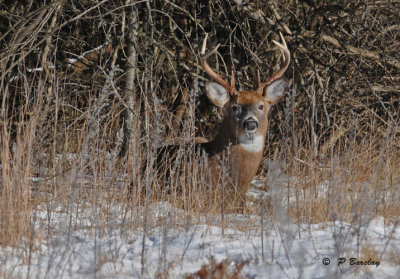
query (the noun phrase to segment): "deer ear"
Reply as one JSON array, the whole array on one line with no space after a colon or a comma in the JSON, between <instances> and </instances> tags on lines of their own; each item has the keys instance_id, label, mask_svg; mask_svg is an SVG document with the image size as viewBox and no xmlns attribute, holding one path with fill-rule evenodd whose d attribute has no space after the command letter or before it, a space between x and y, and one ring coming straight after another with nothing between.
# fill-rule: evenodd
<instances>
[{"instance_id":1,"label":"deer ear","mask_svg":"<svg viewBox=\"0 0 400 279\"><path fill-rule=\"evenodd\" d=\"M223 107L230 99L229 93L228 92L224 87L219 84L215 82L207 82L206 85L206 92L207 96L211 102L215 105L219 107Z\"/></svg>"},{"instance_id":2,"label":"deer ear","mask_svg":"<svg viewBox=\"0 0 400 279\"><path fill-rule=\"evenodd\" d=\"M280 101L287 92L288 90L288 83L286 79L282 78L275 81L266 87L263 94L264 98L271 104L274 104Z\"/></svg>"}]
</instances>

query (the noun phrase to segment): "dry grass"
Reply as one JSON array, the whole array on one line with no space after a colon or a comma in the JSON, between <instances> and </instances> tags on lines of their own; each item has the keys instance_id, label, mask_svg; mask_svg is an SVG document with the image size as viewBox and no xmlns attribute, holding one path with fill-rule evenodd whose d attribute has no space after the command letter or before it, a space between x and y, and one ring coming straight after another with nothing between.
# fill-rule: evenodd
<instances>
[{"instance_id":1,"label":"dry grass","mask_svg":"<svg viewBox=\"0 0 400 279\"><path fill-rule=\"evenodd\" d=\"M394 142L390 142L381 147L366 145L357 143L342 154L338 154L323 161L311 158L296 164L300 172L296 172L296 167L288 172L296 178L291 186L293 193L296 197L296 201L290 210L293 217L313 223L327 221L337 218L351 222L355 221L367 215L371 218L378 216L383 216L392 222L396 221L400 212L400 207L397 201L400 180L397 166L399 165L398 152Z\"/></svg>"}]
</instances>

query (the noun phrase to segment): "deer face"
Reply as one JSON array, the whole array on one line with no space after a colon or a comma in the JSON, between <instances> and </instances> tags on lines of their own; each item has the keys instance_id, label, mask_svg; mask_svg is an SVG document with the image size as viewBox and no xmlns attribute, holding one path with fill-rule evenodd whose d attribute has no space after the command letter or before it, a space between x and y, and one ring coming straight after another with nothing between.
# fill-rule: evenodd
<instances>
[{"instance_id":1,"label":"deer face","mask_svg":"<svg viewBox=\"0 0 400 279\"><path fill-rule=\"evenodd\" d=\"M284 95L287 90L287 81L283 79L279 79L266 86L260 94L256 91L242 91L238 94L230 95L226 88L215 82L208 82L206 86L206 93L211 102L215 105L223 108L224 114L224 120L223 125L227 125L224 130L230 134L226 136L240 144L248 151L257 152L261 151L264 145L264 141L268 128L268 112L271 106L279 101Z\"/></svg>"}]
</instances>

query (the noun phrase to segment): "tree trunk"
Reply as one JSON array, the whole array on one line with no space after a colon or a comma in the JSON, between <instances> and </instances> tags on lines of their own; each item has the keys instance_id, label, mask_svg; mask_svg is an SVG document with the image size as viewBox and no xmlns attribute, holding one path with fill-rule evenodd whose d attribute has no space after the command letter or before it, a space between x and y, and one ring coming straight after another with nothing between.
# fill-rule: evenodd
<instances>
[{"instance_id":1,"label":"tree trunk","mask_svg":"<svg viewBox=\"0 0 400 279\"><path fill-rule=\"evenodd\" d=\"M120 155L121 158L125 156L129 150L133 147L133 142L134 138L133 133L134 122L135 106L135 101L136 89L135 85L136 81L137 65L137 48L138 30L139 26L138 21L138 14L137 5L133 5L129 7L127 17L128 21L127 50L127 61L125 67L126 76L124 89L123 93L126 107L123 115L124 125L124 139L121 150ZM127 0L127 4L131 4L131 0Z\"/></svg>"}]
</instances>

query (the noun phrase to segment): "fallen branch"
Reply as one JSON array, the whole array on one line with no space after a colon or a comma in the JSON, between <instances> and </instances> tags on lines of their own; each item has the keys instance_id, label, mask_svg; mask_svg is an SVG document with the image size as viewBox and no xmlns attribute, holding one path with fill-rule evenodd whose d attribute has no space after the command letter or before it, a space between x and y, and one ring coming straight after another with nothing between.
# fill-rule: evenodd
<instances>
[{"instance_id":1,"label":"fallen branch","mask_svg":"<svg viewBox=\"0 0 400 279\"><path fill-rule=\"evenodd\" d=\"M233 0L234 3L251 18L263 24L266 24L275 25L275 21L265 16L265 14L260 10L256 10L256 9L251 3L247 3L241 0Z\"/></svg>"},{"instance_id":2,"label":"fallen branch","mask_svg":"<svg viewBox=\"0 0 400 279\"><path fill-rule=\"evenodd\" d=\"M386 56L380 53L360 48L355 47L350 45L345 46L342 44L336 39L335 38L325 34L317 35L315 32L311 31L307 31L302 34L303 37L308 38L319 38L326 42L331 44L338 48L343 48L343 45L347 51L352 54L361 56L362 57L372 59L380 62L381 63L390 65L398 69L400 69L400 62L395 59L391 57L386 57L386 60L384 57Z\"/></svg>"}]
</instances>

